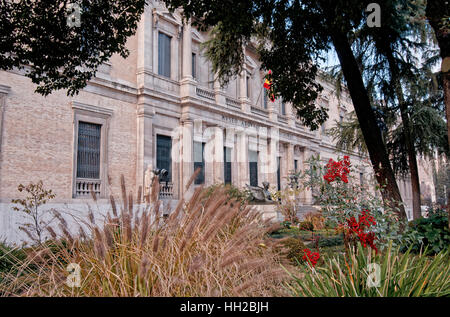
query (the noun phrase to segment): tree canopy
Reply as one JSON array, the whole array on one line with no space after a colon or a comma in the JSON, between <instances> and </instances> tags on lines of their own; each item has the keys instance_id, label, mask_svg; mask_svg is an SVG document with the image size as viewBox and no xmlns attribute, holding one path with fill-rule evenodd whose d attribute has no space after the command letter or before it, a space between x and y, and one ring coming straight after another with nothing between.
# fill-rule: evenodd
<instances>
[{"instance_id":1,"label":"tree canopy","mask_svg":"<svg viewBox=\"0 0 450 317\"><path fill-rule=\"evenodd\" d=\"M316 79L318 62L324 51L334 48L338 56L362 131L377 180L384 189L382 193L385 202L398 210L401 217L406 215L401 202L401 197L389 159L363 79L350 42L353 32L366 22L366 8L371 1L350 0L346 1L324 0L309 1L291 0L257 0L249 2L212 0L207 2L199 0L165 0L166 5L172 10L181 8L185 18L204 30L213 28L213 39L206 44L206 51L213 64L213 69L226 81L228 76L240 73L243 63L243 47L253 39L257 40L257 47L263 70L271 70L276 93L285 101L292 103L298 117L307 126L314 130L327 119L326 109L314 103L321 89Z\"/></svg>"},{"instance_id":2,"label":"tree canopy","mask_svg":"<svg viewBox=\"0 0 450 317\"><path fill-rule=\"evenodd\" d=\"M59 89L68 89L68 94L73 95L87 85L87 81L94 76L99 65L109 60L112 55L117 53L126 58L129 53L126 47L127 38L136 32L138 22L144 10L145 0L119 0L115 1L99 0L81 0L73 3L79 4L80 11L81 25L77 27L67 21L70 14L68 1L59 0L55 1L34 1L30 0L10 1L5 0L0 2L0 69L7 70L15 68L26 68L26 74L37 86L36 92L45 95Z\"/></svg>"}]
</instances>

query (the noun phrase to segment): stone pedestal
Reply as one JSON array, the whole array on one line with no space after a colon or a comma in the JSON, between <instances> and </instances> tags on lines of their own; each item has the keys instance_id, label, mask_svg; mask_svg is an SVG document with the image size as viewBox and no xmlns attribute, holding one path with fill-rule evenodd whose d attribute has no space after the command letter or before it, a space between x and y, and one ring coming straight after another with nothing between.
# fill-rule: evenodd
<instances>
[{"instance_id":1,"label":"stone pedestal","mask_svg":"<svg viewBox=\"0 0 450 317\"><path fill-rule=\"evenodd\" d=\"M271 222L278 222L278 216L277 207L276 203L250 203L250 205L262 214L262 220L271 219Z\"/></svg>"}]
</instances>

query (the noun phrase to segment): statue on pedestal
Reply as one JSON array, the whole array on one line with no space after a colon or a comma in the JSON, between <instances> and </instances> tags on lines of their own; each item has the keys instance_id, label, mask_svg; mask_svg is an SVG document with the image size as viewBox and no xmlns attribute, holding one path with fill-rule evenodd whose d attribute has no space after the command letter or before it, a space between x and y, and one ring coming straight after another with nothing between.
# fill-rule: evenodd
<instances>
[{"instance_id":1,"label":"statue on pedestal","mask_svg":"<svg viewBox=\"0 0 450 317\"><path fill-rule=\"evenodd\" d=\"M144 174L144 197L149 197L151 190L151 188L154 175L155 176L152 164L148 164Z\"/></svg>"},{"instance_id":2,"label":"statue on pedestal","mask_svg":"<svg viewBox=\"0 0 450 317\"><path fill-rule=\"evenodd\" d=\"M252 186L246 185L247 188L250 194L250 200L256 202L271 202L273 201L271 197L271 195L268 189L269 189L269 182L264 182L262 183L263 187L257 186Z\"/></svg>"}]
</instances>

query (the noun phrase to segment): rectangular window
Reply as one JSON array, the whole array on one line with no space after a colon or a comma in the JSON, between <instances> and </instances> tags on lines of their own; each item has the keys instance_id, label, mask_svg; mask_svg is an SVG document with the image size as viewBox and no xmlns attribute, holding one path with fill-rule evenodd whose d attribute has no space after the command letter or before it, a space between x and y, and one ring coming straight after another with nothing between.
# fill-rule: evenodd
<instances>
[{"instance_id":1,"label":"rectangular window","mask_svg":"<svg viewBox=\"0 0 450 317\"><path fill-rule=\"evenodd\" d=\"M80 121L78 125L78 139L77 162L77 171L76 176L77 178L96 179L100 179L100 162L101 140L101 125L90 123Z\"/></svg>"},{"instance_id":2,"label":"rectangular window","mask_svg":"<svg viewBox=\"0 0 450 317\"><path fill-rule=\"evenodd\" d=\"M160 32L159 34L158 43L158 74L170 78L171 70L171 64L170 66L171 58L171 37L165 34Z\"/></svg>"},{"instance_id":3,"label":"rectangular window","mask_svg":"<svg viewBox=\"0 0 450 317\"><path fill-rule=\"evenodd\" d=\"M227 184L231 184L232 182L232 169L231 150L233 149L226 147L224 147L224 183Z\"/></svg>"},{"instance_id":4,"label":"rectangular window","mask_svg":"<svg viewBox=\"0 0 450 317\"><path fill-rule=\"evenodd\" d=\"M247 98L250 98L250 78L248 75L246 78L246 84L247 94Z\"/></svg>"},{"instance_id":5,"label":"rectangular window","mask_svg":"<svg viewBox=\"0 0 450 317\"><path fill-rule=\"evenodd\" d=\"M298 161L296 158L294 161L294 172L297 172L298 170Z\"/></svg>"},{"instance_id":6,"label":"rectangular window","mask_svg":"<svg viewBox=\"0 0 450 317\"><path fill-rule=\"evenodd\" d=\"M194 181L194 184L204 184L205 180L205 168L204 153L205 143L198 142L194 142L193 144L194 156L194 171L198 169L196 168L201 168L201 170L197 177Z\"/></svg>"},{"instance_id":7,"label":"rectangular window","mask_svg":"<svg viewBox=\"0 0 450 317\"><path fill-rule=\"evenodd\" d=\"M250 186L258 186L258 152L254 151L249 151L249 170L250 182Z\"/></svg>"},{"instance_id":8,"label":"rectangular window","mask_svg":"<svg viewBox=\"0 0 450 317\"><path fill-rule=\"evenodd\" d=\"M360 172L360 185L363 186L364 184L364 176L362 172Z\"/></svg>"},{"instance_id":9,"label":"rectangular window","mask_svg":"<svg viewBox=\"0 0 450 317\"><path fill-rule=\"evenodd\" d=\"M195 80L196 76L196 54L194 53L192 53L192 76Z\"/></svg>"},{"instance_id":10,"label":"rectangular window","mask_svg":"<svg viewBox=\"0 0 450 317\"><path fill-rule=\"evenodd\" d=\"M171 169L172 165L171 158L172 142L171 137L162 135L157 135L157 146L156 150L157 160L156 168L161 170L165 169L167 172L167 176L160 176L160 181L165 182L171 182Z\"/></svg>"},{"instance_id":11,"label":"rectangular window","mask_svg":"<svg viewBox=\"0 0 450 317\"><path fill-rule=\"evenodd\" d=\"M286 109L285 104L283 101L281 104L281 113L282 115L286 115Z\"/></svg>"},{"instance_id":12,"label":"rectangular window","mask_svg":"<svg viewBox=\"0 0 450 317\"><path fill-rule=\"evenodd\" d=\"M90 197L93 191L100 199L105 197L107 190L107 184L106 179L108 168L108 130L110 118L114 111L104 108L72 101L73 116L73 146L72 191L72 198L85 197Z\"/></svg>"}]
</instances>

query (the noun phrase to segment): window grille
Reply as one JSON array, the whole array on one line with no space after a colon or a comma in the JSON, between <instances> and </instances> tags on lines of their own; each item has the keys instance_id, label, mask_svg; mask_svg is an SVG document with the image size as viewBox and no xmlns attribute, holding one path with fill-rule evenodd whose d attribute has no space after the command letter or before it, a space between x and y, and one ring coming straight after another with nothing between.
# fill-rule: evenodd
<instances>
[{"instance_id":1,"label":"window grille","mask_svg":"<svg viewBox=\"0 0 450 317\"><path fill-rule=\"evenodd\" d=\"M80 121L78 127L78 140L77 163L77 178L100 179L100 168L101 124L94 124Z\"/></svg>"},{"instance_id":2,"label":"window grille","mask_svg":"<svg viewBox=\"0 0 450 317\"><path fill-rule=\"evenodd\" d=\"M157 169L164 169L168 172L166 176L160 176L160 182L171 182L172 178L171 177L171 152L172 142L171 137L162 135L157 135Z\"/></svg>"}]
</instances>

